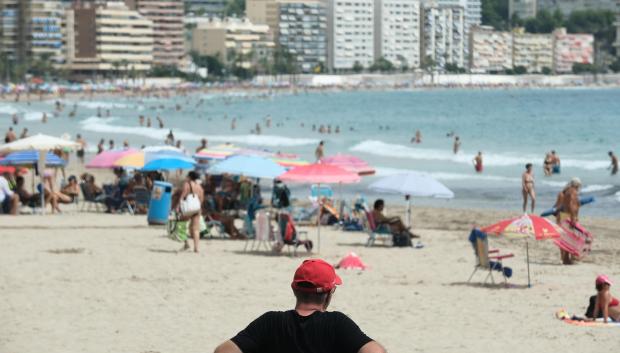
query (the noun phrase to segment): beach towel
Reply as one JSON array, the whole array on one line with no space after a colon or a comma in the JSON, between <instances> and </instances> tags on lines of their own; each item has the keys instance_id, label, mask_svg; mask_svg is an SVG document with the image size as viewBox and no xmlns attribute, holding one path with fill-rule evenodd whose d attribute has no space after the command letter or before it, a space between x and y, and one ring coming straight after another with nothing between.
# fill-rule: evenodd
<instances>
[{"instance_id":1,"label":"beach towel","mask_svg":"<svg viewBox=\"0 0 620 353\"><path fill-rule=\"evenodd\" d=\"M577 317L573 315L573 316L569 315L565 309L562 309L555 313L557 318L566 323L574 326L591 327L611 327L620 328L620 322L616 322L609 320L608 323L604 323L602 318L596 319L596 321L586 321Z\"/></svg>"},{"instance_id":2,"label":"beach towel","mask_svg":"<svg viewBox=\"0 0 620 353\"><path fill-rule=\"evenodd\" d=\"M580 259L586 256L591 250L593 238L592 234L590 233L578 223L574 223L569 220L563 220L560 225L564 231L558 239L554 239L554 243L561 249Z\"/></svg>"}]
</instances>

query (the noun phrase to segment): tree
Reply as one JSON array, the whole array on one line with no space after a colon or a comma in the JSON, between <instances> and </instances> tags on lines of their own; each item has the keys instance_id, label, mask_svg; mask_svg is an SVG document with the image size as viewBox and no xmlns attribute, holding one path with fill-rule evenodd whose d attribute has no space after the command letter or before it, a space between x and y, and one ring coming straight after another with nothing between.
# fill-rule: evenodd
<instances>
[{"instance_id":1,"label":"tree","mask_svg":"<svg viewBox=\"0 0 620 353\"><path fill-rule=\"evenodd\" d=\"M617 58L609 67L609 69L616 73L620 72L620 58Z\"/></svg>"},{"instance_id":2,"label":"tree","mask_svg":"<svg viewBox=\"0 0 620 353\"><path fill-rule=\"evenodd\" d=\"M240 17L238 18L244 17L245 13L245 0L228 0L224 13L226 17Z\"/></svg>"},{"instance_id":3,"label":"tree","mask_svg":"<svg viewBox=\"0 0 620 353\"><path fill-rule=\"evenodd\" d=\"M542 10L538 11L535 18L530 18L525 20L525 28L527 32L534 33L550 33L557 28L564 26L564 21L562 13L558 9L553 13L546 10Z\"/></svg>"},{"instance_id":4,"label":"tree","mask_svg":"<svg viewBox=\"0 0 620 353\"><path fill-rule=\"evenodd\" d=\"M494 29L499 30L507 30L510 28L509 19L509 15L508 0L482 0L482 24L494 27Z\"/></svg>"},{"instance_id":5,"label":"tree","mask_svg":"<svg viewBox=\"0 0 620 353\"><path fill-rule=\"evenodd\" d=\"M370 71L389 72L393 71L395 68L392 62L383 57L381 57L375 61L370 67Z\"/></svg>"},{"instance_id":6,"label":"tree","mask_svg":"<svg viewBox=\"0 0 620 353\"><path fill-rule=\"evenodd\" d=\"M213 56L208 55L202 56L193 50L190 55L194 64L198 67L207 68L209 76L223 77L225 67L221 60L219 52Z\"/></svg>"},{"instance_id":7,"label":"tree","mask_svg":"<svg viewBox=\"0 0 620 353\"><path fill-rule=\"evenodd\" d=\"M527 68L524 66L515 66L513 70L514 74L518 75L522 75L527 73Z\"/></svg>"},{"instance_id":8,"label":"tree","mask_svg":"<svg viewBox=\"0 0 620 353\"><path fill-rule=\"evenodd\" d=\"M611 52L612 50L615 39L616 31L614 24L615 17L613 12L605 10L582 10L582 11L573 11L566 22L566 28L569 33L590 33L594 35L597 42L601 42L601 49Z\"/></svg>"},{"instance_id":9,"label":"tree","mask_svg":"<svg viewBox=\"0 0 620 353\"><path fill-rule=\"evenodd\" d=\"M295 56L287 50L279 46L273 53L273 70L275 74L293 74L297 73L297 61Z\"/></svg>"},{"instance_id":10,"label":"tree","mask_svg":"<svg viewBox=\"0 0 620 353\"><path fill-rule=\"evenodd\" d=\"M574 63L572 67L572 70L574 74L575 74L596 73L597 71L596 66L592 64L578 63Z\"/></svg>"},{"instance_id":11,"label":"tree","mask_svg":"<svg viewBox=\"0 0 620 353\"><path fill-rule=\"evenodd\" d=\"M543 67L542 70L542 74L546 75L550 75L552 72L551 68L547 67Z\"/></svg>"},{"instance_id":12,"label":"tree","mask_svg":"<svg viewBox=\"0 0 620 353\"><path fill-rule=\"evenodd\" d=\"M362 72L364 68L362 64L358 61L355 61L352 68L353 72L357 73L361 73Z\"/></svg>"},{"instance_id":13,"label":"tree","mask_svg":"<svg viewBox=\"0 0 620 353\"><path fill-rule=\"evenodd\" d=\"M456 64L452 63L447 63L445 66L445 70L450 73L465 73L466 71L465 69L460 67Z\"/></svg>"}]
</instances>

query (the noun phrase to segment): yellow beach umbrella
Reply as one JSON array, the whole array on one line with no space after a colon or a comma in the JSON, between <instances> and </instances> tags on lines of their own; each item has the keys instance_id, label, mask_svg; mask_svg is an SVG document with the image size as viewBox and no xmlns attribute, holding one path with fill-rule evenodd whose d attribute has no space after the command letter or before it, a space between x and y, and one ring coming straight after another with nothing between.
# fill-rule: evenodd
<instances>
[{"instance_id":1,"label":"yellow beach umbrella","mask_svg":"<svg viewBox=\"0 0 620 353\"><path fill-rule=\"evenodd\" d=\"M145 163L145 152L136 152L127 155L117 160L114 165L118 167L133 168L140 168L144 167Z\"/></svg>"}]
</instances>

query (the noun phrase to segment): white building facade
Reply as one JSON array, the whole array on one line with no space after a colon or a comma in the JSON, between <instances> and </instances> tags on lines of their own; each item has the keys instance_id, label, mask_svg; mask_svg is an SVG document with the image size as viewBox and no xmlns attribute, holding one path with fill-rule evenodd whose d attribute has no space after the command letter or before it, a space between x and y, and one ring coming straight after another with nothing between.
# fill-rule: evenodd
<instances>
[{"instance_id":1,"label":"white building facade","mask_svg":"<svg viewBox=\"0 0 620 353\"><path fill-rule=\"evenodd\" d=\"M399 68L407 67L412 68L416 68L420 67L421 30L420 24L421 20L420 3L418 0L375 0L375 58L383 57Z\"/></svg>"},{"instance_id":2,"label":"white building facade","mask_svg":"<svg viewBox=\"0 0 620 353\"><path fill-rule=\"evenodd\" d=\"M374 0L329 0L328 7L328 47L329 67L330 71L337 70L348 70L353 68L356 64L361 65L366 68L372 65L374 61Z\"/></svg>"},{"instance_id":3,"label":"white building facade","mask_svg":"<svg viewBox=\"0 0 620 353\"><path fill-rule=\"evenodd\" d=\"M422 41L421 60L423 65L429 60L433 62L436 69L444 69L447 64L452 64L462 68L466 66L465 49L467 39L465 35L465 12L463 8L459 6L425 5L423 9L422 21L423 43Z\"/></svg>"}]
</instances>

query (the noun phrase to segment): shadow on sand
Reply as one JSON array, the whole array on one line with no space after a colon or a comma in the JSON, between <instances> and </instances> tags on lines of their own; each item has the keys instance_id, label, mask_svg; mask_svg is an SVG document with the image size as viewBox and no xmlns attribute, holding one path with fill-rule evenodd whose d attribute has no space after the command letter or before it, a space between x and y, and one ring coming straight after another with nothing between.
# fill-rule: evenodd
<instances>
[{"instance_id":1,"label":"shadow on sand","mask_svg":"<svg viewBox=\"0 0 620 353\"><path fill-rule=\"evenodd\" d=\"M520 284L516 284L508 283L509 284L501 283L494 283L496 284L491 283L469 282L453 282L445 285L454 286L466 286L474 288L481 288L497 290L506 289L528 289L527 285Z\"/></svg>"}]
</instances>

